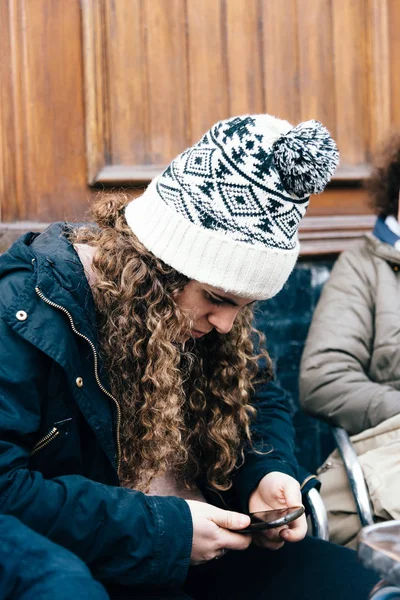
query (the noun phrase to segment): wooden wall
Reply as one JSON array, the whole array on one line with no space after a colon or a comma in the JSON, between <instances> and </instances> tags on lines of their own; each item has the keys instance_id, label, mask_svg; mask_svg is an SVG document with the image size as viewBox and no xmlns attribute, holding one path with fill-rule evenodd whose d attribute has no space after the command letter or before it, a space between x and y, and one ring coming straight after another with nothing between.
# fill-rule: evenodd
<instances>
[{"instance_id":1,"label":"wooden wall","mask_svg":"<svg viewBox=\"0 0 400 600\"><path fill-rule=\"evenodd\" d=\"M368 173L371 154L379 141L393 128L400 125L399 81L400 43L400 1L389 0L80 0L0 0L0 82L0 237L7 241L18 232L57 219L81 219L86 212L97 186L142 186L186 146L194 142L216 120L237 114L266 111L295 123L316 117L330 129L341 150L341 165L329 190L313 199L301 232L303 254L318 254L340 250L372 224L361 182Z\"/></svg>"}]
</instances>

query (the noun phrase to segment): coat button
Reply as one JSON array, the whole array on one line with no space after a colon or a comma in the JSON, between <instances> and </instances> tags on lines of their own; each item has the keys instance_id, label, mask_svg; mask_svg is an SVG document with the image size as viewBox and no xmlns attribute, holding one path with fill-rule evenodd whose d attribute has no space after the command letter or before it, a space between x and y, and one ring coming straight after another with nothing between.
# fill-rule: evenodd
<instances>
[{"instance_id":1,"label":"coat button","mask_svg":"<svg viewBox=\"0 0 400 600\"><path fill-rule=\"evenodd\" d=\"M83 381L82 377L77 377L76 380L76 385L79 387L83 387Z\"/></svg>"},{"instance_id":2,"label":"coat button","mask_svg":"<svg viewBox=\"0 0 400 600\"><path fill-rule=\"evenodd\" d=\"M16 318L20 321L24 321L26 320L28 316L26 312L22 310L21 310L16 313Z\"/></svg>"}]
</instances>

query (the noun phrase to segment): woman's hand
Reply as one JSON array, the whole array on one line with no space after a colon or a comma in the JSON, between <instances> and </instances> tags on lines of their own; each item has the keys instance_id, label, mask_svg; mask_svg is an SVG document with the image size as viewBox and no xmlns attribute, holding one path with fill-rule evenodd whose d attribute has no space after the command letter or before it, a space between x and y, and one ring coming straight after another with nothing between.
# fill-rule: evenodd
<instances>
[{"instance_id":1,"label":"woman's hand","mask_svg":"<svg viewBox=\"0 0 400 600\"><path fill-rule=\"evenodd\" d=\"M250 522L250 518L246 515L218 508L209 504L202 502L190 500L186 500L191 511L193 526L193 537L191 559L191 565L198 565L223 555L226 550L245 550L250 544L252 540L250 535L239 534L228 530L246 528Z\"/></svg>"},{"instance_id":2,"label":"woman's hand","mask_svg":"<svg viewBox=\"0 0 400 600\"><path fill-rule=\"evenodd\" d=\"M271 472L264 477L250 497L249 504L249 511L253 512L270 510L298 506L302 506L302 500L300 486L298 482L291 476L278 472ZM291 523L278 528L257 532L252 535L253 542L259 546L274 550L282 547L285 541L294 542L300 541L305 537L307 530L307 524L305 515L303 515Z\"/></svg>"}]
</instances>

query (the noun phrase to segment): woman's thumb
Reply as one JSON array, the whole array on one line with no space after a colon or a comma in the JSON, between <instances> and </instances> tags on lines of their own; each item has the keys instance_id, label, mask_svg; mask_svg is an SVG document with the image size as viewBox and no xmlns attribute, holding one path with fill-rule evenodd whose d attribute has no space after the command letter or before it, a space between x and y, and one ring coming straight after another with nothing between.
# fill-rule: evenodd
<instances>
[{"instance_id":1,"label":"woman's thumb","mask_svg":"<svg viewBox=\"0 0 400 600\"><path fill-rule=\"evenodd\" d=\"M215 509L209 518L218 526L227 529L234 530L238 530L242 529L246 527L250 524L250 517L244 514L225 510L214 507Z\"/></svg>"}]
</instances>

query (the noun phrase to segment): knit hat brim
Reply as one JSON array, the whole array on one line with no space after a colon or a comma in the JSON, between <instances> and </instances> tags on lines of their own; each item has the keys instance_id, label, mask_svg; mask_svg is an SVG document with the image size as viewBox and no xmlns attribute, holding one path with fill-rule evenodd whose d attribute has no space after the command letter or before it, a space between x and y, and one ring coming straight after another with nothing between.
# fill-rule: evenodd
<instances>
[{"instance_id":1,"label":"knit hat brim","mask_svg":"<svg viewBox=\"0 0 400 600\"><path fill-rule=\"evenodd\" d=\"M258 300L271 298L279 292L288 278L296 262L299 252L299 244L296 238L295 248L289 249L272 248L264 245L253 245L233 240L222 232L206 229L195 224L167 206L160 197L157 191L157 177L149 186L143 195L129 203L125 212L125 217L130 228L144 246L164 262L189 278L212 286L245 298Z\"/></svg>"}]
</instances>

